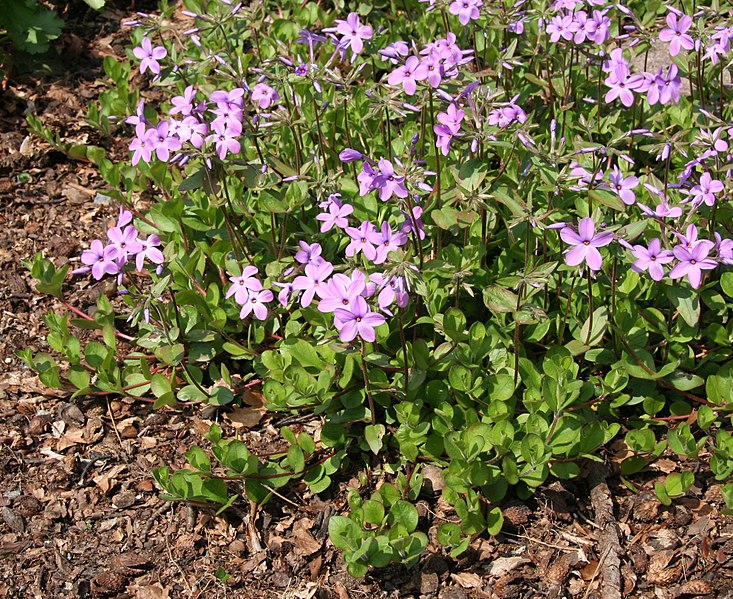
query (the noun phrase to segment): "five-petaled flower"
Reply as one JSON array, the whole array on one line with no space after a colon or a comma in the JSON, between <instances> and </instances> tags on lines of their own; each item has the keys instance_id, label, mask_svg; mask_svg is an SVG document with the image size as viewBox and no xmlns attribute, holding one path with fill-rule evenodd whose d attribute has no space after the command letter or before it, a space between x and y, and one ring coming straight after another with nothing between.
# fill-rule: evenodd
<instances>
[{"instance_id":1,"label":"five-petaled flower","mask_svg":"<svg viewBox=\"0 0 733 599\"><path fill-rule=\"evenodd\" d=\"M585 261L591 270L596 271L601 270L602 260L601 255L597 248L610 244L613 239L613 233L609 232L595 233L595 224L592 218L586 217L579 222L577 234L570 226L563 227L560 231L560 238L573 247L565 251L565 262L570 266L576 266Z\"/></svg>"},{"instance_id":2,"label":"five-petaled flower","mask_svg":"<svg viewBox=\"0 0 733 599\"><path fill-rule=\"evenodd\" d=\"M150 39L146 37L142 39L141 46L133 48L133 55L141 61L140 66L140 72L143 73L148 69L156 75L159 75L161 69L158 61L164 58L167 54L167 50L161 46L153 47Z\"/></svg>"}]
</instances>

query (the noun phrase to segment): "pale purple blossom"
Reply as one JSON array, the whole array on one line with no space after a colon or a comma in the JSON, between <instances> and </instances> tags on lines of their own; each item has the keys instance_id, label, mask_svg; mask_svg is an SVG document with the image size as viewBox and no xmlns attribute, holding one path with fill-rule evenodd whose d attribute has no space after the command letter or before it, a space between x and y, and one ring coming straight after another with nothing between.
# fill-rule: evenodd
<instances>
[{"instance_id":1,"label":"pale purple blossom","mask_svg":"<svg viewBox=\"0 0 733 599\"><path fill-rule=\"evenodd\" d=\"M117 274L120 270L118 264L115 260L118 251L111 245L104 246L100 240L94 239L91 244L90 249L83 251L81 255L81 262L91 267L92 276L99 281L105 274Z\"/></svg>"},{"instance_id":2,"label":"pale purple blossom","mask_svg":"<svg viewBox=\"0 0 733 599\"><path fill-rule=\"evenodd\" d=\"M692 17L682 14L680 20L674 12L669 12L666 18L667 27L661 30L659 34L659 39L664 42L669 42L669 52L672 57L677 56L682 49L691 50L695 47L693 39L687 32L692 25Z\"/></svg>"},{"instance_id":3,"label":"pale purple blossom","mask_svg":"<svg viewBox=\"0 0 733 599\"><path fill-rule=\"evenodd\" d=\"M427 65L423 64L418 57L412 56L407 59L406 63L392 71L388 77L388 83L393 86L402 85L405 93L411 96L415 94L417 86L417 81L425 80L428 75L428 70Z\"/></svg>"},{"instance_id":4,"label":"pale purple blossom","mask_svg":"<svg viewBox=\"0 0 733 599\"><path fill-rule=\"evenodd\" d=\"M161 69L158 61L164 58L167 54L167 50L161 46L153 47L151 41L148 37L144 37L140 46L133 49L133 55L141 61L140 66L140 71L143 75L147 69L156 75L159 75Z\"/></svg>"},{"instance_id":5,"label":"pale purple blossom","mask_svg":"<svg viewBox=\"0 0 733 599\"><path fill-rule=\"evenodd\" d=\"M714 260L708 257L710 251L715 245L712 241L706 240L699 240L690 250L688 245L682 244L678 245L673 249L674 255L679 262L669 273L670 279L678 279L686 276L693 288L700 287L702 276L702 270L710 270L715 268L717 264Z\"/></svg>"},{"instance_id":6,"label":"pale purple blossom","mask_svg":"<svg viewBox=\"0 0 733 599\"><path fill-rule=\"evenodd\" d=\"M660 281L664 276L664 270L662 265L670 263L674 260L674 255L671 250L661 250L661 242L659 238L654 238L649 242L648 247L641 245L637 245L633 246L632 250L636 259L632 266L632 270L639 273L647 270L654 281Z\"/></svg>"},{"instance_id":7,"label":"pale purple blossom","mask_svg":"<svg viewBox=\"0 0 733 599\"><path fill-rule=\"evenodd\" d=\"M335 31L341 35L341 45L346 48L350 48L353 56L359 54L363 48L363 40L372 38L373 34L373 30L371 26L361 24L359 16L356 12L352 12L348 15L346 20L337 19Z\"/></svg>"},{"instance_id":8,"label":"pale purple blossom","mask_svg":"<svg viewBox=\"0 0 733 599\"><path fill-rule=\"evenodd\" d=\"M244 320L251 312L259 320L266 320L268 312L266 304L274 299L274 295L271 290L262 290L260 291L251 293L246 301L242 306L240 313L240 318Z\"/></svg>"},{"instance_id":9,"label":"pale purple blossom","mask_svg":"<svg viewBox=\"0 0 733 599\"><path fill-rule=\"evenodd\" d=\"M385 322L385 317L372 311L363 297L359 296L350 304L349 309L339 308L334 311L334 323L339 333L340 339L345 342L351 342L358 334L364 341L373 342L376 338L375 328L381 325Z\"/></svg>"},{"instance_id":10,"label":"pale purple blossom","mask_svg":"<svg viewBox=\"0 0 733 599\"><path fill-rule=\"evenodd\" d=\"M597 248L610 244L613 240L613 233L609 232L595 233L595 224L592 218L586 217L579 222L577 234L569 225L560 230L560 238L573 247L565 251L565 261L570 266L576 266L585 261L591 270L596 271L601 270L602 260L601 255Z\"/></svg>"}]
</instances>

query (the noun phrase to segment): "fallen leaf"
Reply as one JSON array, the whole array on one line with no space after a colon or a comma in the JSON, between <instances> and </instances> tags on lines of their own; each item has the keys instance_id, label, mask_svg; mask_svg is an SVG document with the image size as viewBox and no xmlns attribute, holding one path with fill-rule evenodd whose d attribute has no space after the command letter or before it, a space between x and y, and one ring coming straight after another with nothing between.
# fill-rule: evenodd
<instances>
[{"instance_id":1,"label":"fallen leaf","mask_svg":"<svg viewBox=\"0 0 733 599\"><path fill-rule=\"evenodd\" d=\"M155 583L154 585L147 585L137 586L133 588L136 599L170 599L169 590L165 588L159 583Z\"/></svg>"},{"instance_id":2,"label":"fallen leaf","mask_svg":"<svg viewBox=\"0 0 733 599\"><path fill-rule=\"evenodd\" d=\"M461 586L464 588L477 588L482 586L482 581L481 577L474 573L469 572L457 573L459 574L452 573L451 578Z\"/></svg>"},{"instance_id":3,"label":"fallen leaf","mask_svg":"<svg viewBox=\"0 0 733 599\"><path fill-rule=\"evenodd\" d=\"M45 386L36 375L30 376L30 371L16 371L5 373L0 376L0 390L5 390L13 392L34 393L42 395L46 397L65 397L69 395L67 392L57 389L52 389Z\"/></svg>"},{"instance_id":4,"label":"fallen leaf","mask_svg":"<svg viewBox=\"0 0 733 599\"><path fill-rule=\"evenodd\" d=\"M529 561L525 558L520 556L516 556L512 557L501 557L493 560L488 574L493 577L500 577L506 574L520 565Z\"/></svg>"},{"instance_id":5,"label":"fallen leaf","mask_svg":"<svg viewBox=\"0 0 733 599\"><path fill-rule=\"evenodd\" d=\"M306 557L311 555L321 549L322 544L315 539L309 531L312 526L312 522L306 517L295 522L292 533L289 538L294 544L294 552L301 557Z\"/></svg>"},{"instance_id":6,"label":"fallen leaf","mask_svg":"<svg viewBox=\"0 0 733 599\"><path fill-rule=\"evenodd\" d=\"M245 407L234 407L231 411L224 414L225 419L229 420L234 429L247 428L252 428L258 425L268 410L263 407Z\"/></svg>"}]
</instances>

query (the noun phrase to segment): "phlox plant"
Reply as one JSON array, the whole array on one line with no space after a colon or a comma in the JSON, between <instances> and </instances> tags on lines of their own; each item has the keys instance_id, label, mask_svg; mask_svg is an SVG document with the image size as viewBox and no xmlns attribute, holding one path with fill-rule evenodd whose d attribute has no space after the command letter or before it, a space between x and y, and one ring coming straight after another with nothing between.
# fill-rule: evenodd
<instances>
[{"instance_id":1,"label":"phlox plant","mask_svg":"<svg viewBox=\"0 0 733 599\"><path fill-rule=\"evenodd\" d=\"M733 471L729 423L733 321L730 89L722 83L730 74L733 29L725 16L729 9L673 5L558 0L554 3L406 2L405 11L377 3L335 13L316 5L185 1L183 16L141 14L129 23L132 40L125 72L150 91L128 113L113 115L104 104L94 115L109 115L129 147L129 162L122 167L99 161L122 206L117 224L82 253L74 277L117 278L119 313L108 306L80 325L101 328L104 340L79 348L64 317L49 318L49 343L72 364L67 383L53 356L22 354L47 383L74 389L76 394L113 393L153 398L156 407L177 404L235 405L247 389L261 390L269 410L313 417L312 429L283 428L283 454L257 457L242 440L227 440L216 426L208 436L215 463L202 448L190 449L187 470L157 470L156 478L170 500L209 501L226 508L241 493L261 504L292 479L302 478L312 493L332 493L332 481L368 464L390 481L377 491L364 470L361 488L351 490L349 515L332 519L331 536L355 576L392 561L413 564L429 542L412 504L421 493L423 464L440 466L446 484L441 494L461 523L442 524L437 538L457 556L479 534L502 529L501 502L509 493L525 499L550 477L570 478L611 439L622 434L635 454L621 465L629 477L669 447L685 457L711 450L715 475L726 482ZM39 256L32 267L41 290L61 295L64 273ZM693 484L678 475L656 489L666 503ZM663 48L662 65L647 62L652 48ZM149 206L137 201L142 190L154 197ZM121 355L120 336L134 347Z\"/></svg>"}]
</instances>

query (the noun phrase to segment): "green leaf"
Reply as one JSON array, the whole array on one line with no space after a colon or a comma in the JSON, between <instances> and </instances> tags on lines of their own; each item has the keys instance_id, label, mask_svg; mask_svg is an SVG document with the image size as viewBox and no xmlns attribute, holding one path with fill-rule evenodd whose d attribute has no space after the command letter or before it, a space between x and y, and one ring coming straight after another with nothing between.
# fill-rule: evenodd
<instances>
[{"instance_id":1,"label":"green leaf","mask_svg":"<svg viewBox=\"0 0 733 599\"><path fill-rule=\"evenodd\" d=\"M305 467L305 460L303 450L297 445L291 445L288 449L287 456L288 462L293 472L298 473L302 472Z\"/></svg>"},{"instance_id":2,"label":"green leaf","mask_svg":"<svg viewBox=\"0 0 733 599\"><path fill-rule=\"evenodd\" d=\"M184 344L178 343L173 345L165 345L155 349L154 352L156 357L166 364L171 365L176 365L180 363L185 354Z\"/></svg>"},{"instance_id":3,"label":"green leaf","mask_svg":"<svg viewBox=\"0 0 733 599\"><path fill-rule=\"evenodd\" d=\"M487 307L494 312L503 313L508 313L512 312L517 308L518 300L518 296L509 290L496 285L492 285L483 290L484 303Z\"/></svg>"},{"instance_id":4,"label":"green leaf","mask_svg":"<svg viewBox=\"0 0 733 599\"><path fill-rule=\"evenodd\" d=\"M494 536L498 535L501 531L504 522L504 518L501 509L498 507L494 507L487 513L486 517L487 527L487 531L490 535Z\"/></svg>"},{"instance_id":5,"label":"green leaf","mask_svg":"<svg viewBox=\"0 0 733 599\"><path fill-rule=\"evenodd\" d=\"M669 496L666 491L664 483L660 482L656 482L654 487L657 497L662 504L666 506L671 506L672 502Z\"/></svg>"},{"instance_id":6,"label":"green leaf","mask_svg":"<svg viewBox=\"0 0 733 599\"><path fill-rule=\"evenodd\" d=\"M400 499L395 502L390 509L388 519L388 520L392 526L399 524L405 527L408 532L413 532L417 527L419 516L417 509L414 505L406 501Z\"/></svg>"},{"instance_id":7,"label":"green leaf","mask_svg":"<svg viewBox=\"0 0 733 599\"><path fill-rule=\"evenodd\" d=\"M696 327L699 321L700 315L700 303L698 294L692 289L688 287L678 286L667 286L666 291L668 298L688 326L692 327Z\"/></svg>"},{"instance_id":8,"label":"green leaf","mask_svg":"<svg viewBox=\"0 0 733 599\"><path fill-rule=\"evenodd\" d=\"M465 340L469 337L464 332L466 324L466 318L462 311L452 307L447 310L443 316L443 329L447 337L454 341L460 342Z\"/></svg>"},{"instance_id":9,"label":"green leaf","mask_svg":"<svg viewBox=\"0 0 733 599\"><path fill-rule=\"evenodd\" d=\"M90 374L84 367L77 365L69 369L67 376L68 380L78 389L83 389L89 387L90 383Z\"/></svg>"},{"instance_id":10,"label":"green leaf","mask_svg":"<svg viewBox=\"0 0 733 599\"><path fill-rule=\"evenodd\" d=\"M725 272L721 274L720 280L720 284L721 288L727 297L733 298L733 272Z\"/></svg>"},{"instance_id":11,"label":"green leaf","mask_svg":"<svg viewBox=\"0 0 733 599\"><path fill-rule=\"evenodd\" d=\"M373 525L381 526L384 520L385 514L384 506L381 501L371 500L366 500L362 505L363 515L364 521Z\"/></svg>"},{"instance_id":12,"label":"green leaf","mask_svg":"<svg viewBox=\"0 0 733 599\"><path fill-rule=\"evenodd\" d=\"M377 424L373 425L369 425L365 427L365 439L372 452L376 455L379 453L383 445L383 438L386 432L385 426L381 424Z\"/></svg>"},{"instance_id":13,"label":"green leaf","mask_svg":"<svg viewBox=\"0 0 733 599\"><path fill-rule=\"evenodd\" d=\"M328 528L330 538L333 544L340 549L349 551L355 551L359 546L362 536L361 531L357 524L352 520L343 516L335 515L330 518Z\"/></svg>"},{"instance_id":14,"label":"green leaf","mask_svg":"<svg viewBox=\"0 0 733 599\"><path fill-rule=\"evenodd\" d=\"M190 402L199 403L207 401L207 395L200 389L194 385L186 385L177 391L177 399L182 402Z\"/></svg>"},{"instance_id":15,"label":"green leaf","mask_svg":"<svg viewBox=\"0 0 733 599\"><path fill-rule=\"evenodd\" d=\"M589 346L600 345L608 325L608 309L602 306L594 310L592 319L589 317L585 322L580 332L580 341ZM592 331L590 328L592 323Z\"/></svg>"}]
</instances>

